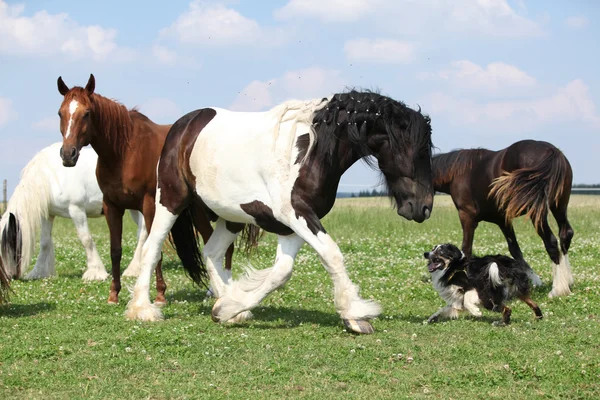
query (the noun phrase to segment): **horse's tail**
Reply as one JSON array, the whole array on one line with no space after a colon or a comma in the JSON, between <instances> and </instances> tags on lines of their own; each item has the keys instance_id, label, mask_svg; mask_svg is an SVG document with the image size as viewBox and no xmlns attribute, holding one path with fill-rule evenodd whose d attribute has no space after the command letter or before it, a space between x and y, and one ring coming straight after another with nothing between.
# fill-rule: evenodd
<instances>
[{"instance_id":1,"label":"horse's tail","mask_svg":"<svg viewBox=\"0 0 600 400\"><path fill-rule=\"evenodd\" d=\"M184 268L194 283L208 287L208 273L199 246L199 233L194 224L196 214L204 212L199 205L192 203L182 211L171 229L169 237L169 241L172 247L176 250L177 254L181 261Z\"/></svg>"},{"instance_id":2,"label":"horse's tail","mask_svg":"<svg viewBox=\"0 0 600 400\"><path fill-rule=\"evenodd\" d=\"M25 167L22 171L20 180L14 191L7 206L7 210L0 221L0 235L1 239L0 254L4 264L5 272L10 276L20 277L23 270L29 266L35 248L36 238L41 226L42 219L49 217L49 205L51 197L51 189L48 174L48 157L46 152L42 151L37 154Z\"/></svg>"},{"instance_id":3,"label":"horse's tail","mask_svg":"<svg viewBox=\"0 0 600 400\"><path fill-rule=\"evenodd\" d=\"M11 292L10 285L10 280L7 273L6 273L2 260L1 256L0 258L0 305L8 301L8 297L10 290Z\"/></svg>"},{"instance_id":4,"label":"horse's tail","mask_svg":"<svg viewBox=\"0 0 600 400\"><path fill-rule=\"evenodd\" d=\"M525 213L531 220L536 228L540 227L546 217L550 204L558 205L565 190L565 180L572 176L571 168L569 162L561 151L553 147L548 155L536 166L514 170L510 173L506 172L492 182L489 196L494 196L499 207L504 210L507 223Z\"/></svg>"},{"instance_id":5,"label":"horse's tail","mask_svg":"<svg viewBox=\"0 0 600 400\"><path fill-rule=\"evenodd\" d=\"M264 231L255 225L249 224L245 225L238 238L238 242L237 246L247 255L251 254L253 250L255 250L258 246L259 239L264 235Z\"/></svg>"}]
</instances>

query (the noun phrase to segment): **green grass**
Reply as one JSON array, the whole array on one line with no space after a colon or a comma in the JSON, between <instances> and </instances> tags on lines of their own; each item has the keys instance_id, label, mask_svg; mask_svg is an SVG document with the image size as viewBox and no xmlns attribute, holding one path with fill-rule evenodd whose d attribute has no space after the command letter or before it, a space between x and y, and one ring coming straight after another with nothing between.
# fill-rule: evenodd
<instances>
[{"instance_id":1,"label":"green grass","mask_svg":"<svg viewBox=\"0 0 600 400\"><path fill-rule=\"evenodd\" d=\"M485 310L482 321L467 317L428 326L422 322L444 304L431 286L422 253L440 242L461 242L461 232L457 214L447 197L439 196L431 220L420 225L398 218L385 199L341 199L323 223L342 249L351 278L360 286L362 296L380 301L385 313L373 322L376 334L360 337L345 332L333 306L331 282L313 250L305 245L297 257L294 275L285 288L270 295L254 312L255 320L237 326L214 324L209 317L213 301L204 299L204 291L194 287L173 258L167 259L165 267L169 304L164 308L165 320L157 323L128 322L123 315L130 293L124 289L118 307L106 304L109 282L84 284L81 280L86 258L70 221L57 220L55 232L58 277L42 281L14 281L11 304L0 307L0 398L78 399L183 398L445 398L597 398L600 388L600 253L600 197L573 196L569 216L576 232L570 254L576 280L573 296L548 300L549 285L533 293L546 318L538 322L525 304L513 302L513 324L501 329L490 324L500 316ZM546 284L551 280L550 262L539 239L528 222L520 219L515 227L524 255ZM503 237L497 227L483 223L476 232L475 249L477 253L508 253ZM257 268L269 267L274 258L275 239L269 235L264 238L257 253L249 260L238 253L234 260L234 270L250 262ZM108 234L104 219L90 221L104 263L109 264ZM123 266L127 266L135 246L134 227L127 217ZM134 280L125 279L125 284L132 287Z\"/></svg>"}]
</instances>

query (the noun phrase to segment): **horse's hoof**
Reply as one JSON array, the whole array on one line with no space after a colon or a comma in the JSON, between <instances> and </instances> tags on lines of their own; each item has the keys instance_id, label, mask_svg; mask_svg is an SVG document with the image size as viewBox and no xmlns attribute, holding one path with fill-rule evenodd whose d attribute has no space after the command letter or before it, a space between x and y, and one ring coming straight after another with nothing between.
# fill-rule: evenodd
<instances>
[{"instance_id":1,"label":"horse's hoof","mask_svg":"<svg viewBox=\"0 0 600 400\"><path fill-rule=\"evenodd\" d=\"M211 318L213 322L218 323L220 322L220 318L218 316L220 309L220 302L223 300L219 299L218 298L214 305L211 312Z\"/></svg>"},{"instance_id":2,"label":"horse's hoof","mask_svg":"<svg viewBox=\"0 0 600 400\"><path fill-rule=\"evenodd\" d=\"M110 304L118 304L118 295L112 293L108 295L110 296L109 297L107 303Z\"/></svg>"},{"instance_id":3,"label":"horse's hoof","mask_svg":"<svg viewBox=\"0 0 600 400\"><path fill-rule=\"evenodd\" d=\"M157 295L154 302L155 305L161 307L166 305L167 303L167 301L164 295Z\"/></svg>"},{"instance_id":4,"label":"horse's hoof","mask_svg":"<svg viewBox=\"0 0 600 400\"><path fill-rule=\"evenodd\" d=\"M250 320L253 318L253 314L249 311L243 311L227 321L227 323L236 324L242 323L242 322Z\"/></svg>"},{"instance_id":5,"label":"horse's hoof","mask_svg":"<svg viewBox=\"0 0 600 400\"><path fill-rule=\"evenodd\" d=\"M372 326L369 322L365 320L343 319L343 322L346 328L350 331L361 334L371 334L375 332Z\"/></svg>"}]
</instances>

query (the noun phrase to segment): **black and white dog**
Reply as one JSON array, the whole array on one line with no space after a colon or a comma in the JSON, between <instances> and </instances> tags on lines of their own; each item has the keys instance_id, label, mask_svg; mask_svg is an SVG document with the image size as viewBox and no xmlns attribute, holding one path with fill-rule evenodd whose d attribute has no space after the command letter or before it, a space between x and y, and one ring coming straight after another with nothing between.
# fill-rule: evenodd
<instances>
[{"instance_id":1,"label":"black and white dog","mask_svg":"<svg viewBox=\"0 0 600 400\"><path fill-rule=\"evenodd\" d=\"M444 244L434 247L432 251L424 253L424 257L429 260L428 269L432 276L433 286L448 305L429 317L428 322L436 322L440 317L457 318L460 311L465 310L477 317L483 315L477 305L483 305L486 309L502 313L502 324L510 324L511 309L505 305L506 301L516 297L523 301L534 311L536 318L541 319L542 313L537 304L530 299L530 283L525 267L512 258L500 255L467 258L457 247L451 244Z\"/></svg>"}]
</instances>

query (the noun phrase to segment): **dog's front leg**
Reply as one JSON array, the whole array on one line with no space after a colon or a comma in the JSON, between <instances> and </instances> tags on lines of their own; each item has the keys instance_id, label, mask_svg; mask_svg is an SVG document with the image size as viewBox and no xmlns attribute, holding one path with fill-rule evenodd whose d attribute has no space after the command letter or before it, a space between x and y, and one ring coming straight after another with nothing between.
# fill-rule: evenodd
<instances>
[{"instance_id":1,"label":"dog's front leg","mask_svg":"<svg viewBox=\"0 0 600 400\"><path fill-rule=\"evenodd\" d=\"M447 305L447 306L441 309L430 317L427 322L429 323L433 323L438 321L441 317L452 319L454 319L458 318L459 310L453 307L453 305Z\"/></svg>"}]
</instances>

